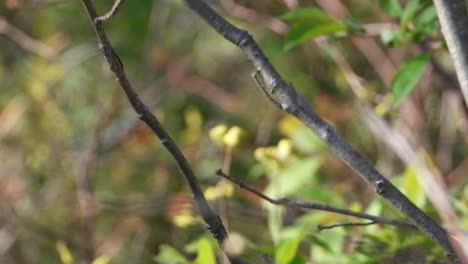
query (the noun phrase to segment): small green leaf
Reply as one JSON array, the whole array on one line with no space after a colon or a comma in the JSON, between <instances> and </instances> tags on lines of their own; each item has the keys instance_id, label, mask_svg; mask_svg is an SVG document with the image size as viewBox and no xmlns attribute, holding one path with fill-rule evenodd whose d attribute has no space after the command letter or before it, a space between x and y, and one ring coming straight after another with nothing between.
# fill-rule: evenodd
<instances>
[{"instance_id":1,"label":"small green leaf","mask_svg":"<svg viewBox=\"0 0 468 264\"><path fill-rule=\"evenodd\" d=\"M351 28L346 25L329 16L321 10L317 8L309 8L305 9L299 9L288 13L282 16L282 19L293 23L293 24L286 37L284 49L288 50L301 43L319 36L345 32Z\"/></svg>"},{"instance_id":2,"label":"small green leaf","mask_svg":"<svg viewBox=\"0 0 468 264\"><path fill-rule=\"evenodd\" d=\"M393 30L386 30L381 33L380 38L381 42L385 45L389 47L392 47L401 42L403 38L401 31Z\"/></svg>"},{"instance_id":3,"label":"small green leaf","mask_svg":"<svg viewBox=\"0 0 468 264\"><path fill-rule=\"evenodd\" d=\"M320 239L319 236L313 235L309 235L304 238L309 242L309 243L313 245L321 248L325 251L331 253L333 253L333 251L331 247L329 246L328 241Z\"/></svg>"},{"instance_id":4,"label":"small green leaf","mask_svg":"<svg viewBox=\"0 0 468 264\"><path fill-rule=\"evenodd\" d=\"M433 5L428 7L421 12L416 19L416 24L419 26L423 26L428 24L432 24L433 22L437 21L437 14L435 6L434 7Z\"/></svg>"},{"instance_id":5,"label":"small green leaf","mask_svg":"<svg viewBox=\"0 0 468 264\"><path fill-rule=\"evenodd\" d=\"M392 81L391 88L394 99L393 107L397 107L401 102L411 91L415 86L420 78L425 69L426 65L430 59L430 54L424 54L413 58L403 63L394 77Z\"/></svg>"},{"instance_id":6,"label":"small green leaf","mask_svg":"<svg viewBox=\"0 0 468 264\"><path fill-rule=\"evenodd\" d=\"M163 264L189 264L189 261L180 253L174 248L168 245L162 244L159 249L159 254L153 258L155 262Z\"/></svg>"},{"instance_id":7,"label":"small green leaf","mask_svg":"<svg viewBox=\"0 0 468 264\"><path fill-rule=\"evenodd\" d=\"M327 145L317 136L305 127L299 127L292 132L289 136L293 143L295 149L304 154L313 154L321 151L326 149Z\"/></svg>"},{"instance_id":8,"label":"small green leaf","mask_svg":"<svg viewBox=\"0 0 468 264\"><path fill-rule=\"evenodd\" d=\"M400 27L402 30L406 30L406 28L407 24L411 21L417 12L422 6L420 2L420 0L410 0L405 7L401 15L400 20Z\"/></svg>"},{"instance_id":9,"label":"small green leaf","mask_svg":"<svg viewBox=\"0 0 468 264\"><path fill-rule=\"evenodd\" d=\"M214 252L212 247L209 241L205 238L202 238L198 241L198 245L197 256L194 262L194 264L216 264Z\"/></svg>"},{"instance_id":10,"label":"small green leaf","mask_svg":"<svg viewBox=\"0 0 468 264\"><path fill-rule=\"evenodd\" d=\"M281 17L283 19L287 21L296 23L299 22L316 23L321 24L325 24L336 21L335 19L331 17L321 10L317 8L301 8L303 9L298 9L287 13Z\"/></svg>"},{"instance_id":11,"label":"small green leaf","mask_svg":"<svg viewBox=\"0 0 468 264\"><path fill-rule=\"evenodd\" d=\"M398 0L378 0L378 3L380 7L383 11L389 15L394 17L398 17L400 16L402 12L402 8Z\"/></svg>"},{"instance_id":12,"label":"small green leaf","mask_svg":"<svg viewBox=\"0 0 468 264\"><path fill-rule=\"evenodd\" d=\"M298 45L299 44L315 38L319 36L328 35L347 32L348 27L344 24L339 22L332 22L325 24L316 24L303 22L293 25L287 34L285 44L283 49L288 50Z\"/></svg>"},{"instance_id":13,"label":"small green leaf","mask_svg":"<svg viewBox=\"0 0 468 264\"><path fill-rule=\"evenodd\" d=\"M426 200L425 201L425 196L424 191L418 180L416 173L417 173L414 167L409 166L406 169L403 176L403 185L402 192L414 203L419 207L423 206Z\"/></svg>"},{"instance_id":14,"label":"small green leaf","mask_svg":"<svg viewBox=\"0 0 468 264\"><path fill-rule=\"evenodd\" d=\"M297 250L301 240L302 235L298 235L296 238L290 239L289 239L282 241L278 249L277 250L275 257L275 263L280 264L288 264L295 258Z\"/></svg>"},{"instance_id":15,"label":"small green leaf","mask_svg":"<svg viewBox=\"0 0 468 264\"><path fill-rule=\"evenodd\" d=\"M281 172L268 186L265 193L278 197L282 197L291 195L295 193L302 188L308 184L312 184L316 181L317 175L316 175L319 168L322 163L321 157L313 157L302 159L296 161Z\"/></svg>"}]
</instances>

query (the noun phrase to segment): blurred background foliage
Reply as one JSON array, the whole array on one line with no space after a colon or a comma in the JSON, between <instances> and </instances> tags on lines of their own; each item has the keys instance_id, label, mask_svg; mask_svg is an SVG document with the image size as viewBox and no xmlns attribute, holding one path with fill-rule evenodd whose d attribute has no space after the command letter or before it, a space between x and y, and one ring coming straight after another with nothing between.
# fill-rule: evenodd
<instances>
[{"instance_id":1,"label":"blurred background foliage","mask_svg":"<svg viewBox=\"0 0 468 264\"><path fill-rule=\"evenodd\" d=\"M218 248L205 230L191 203L191 195L173 160L147 127L136 117L99 52L90 23L79 1L49 0L3 0L0 7L0 263L214 263ZM400 217L399 213L373 194L373 190L328 151L327 147L297 121L275 109L259 92L251 76L253 68L237 48L220 37L178 0L126 1L117 15L105 27L135 89L177 142L193 168L214 207L224 220L231 234L228 251L254 263L260 263L259 253L267 253L278 263L445 263L443 251L416 230L389 226L341 227L318 232L315 226L360 221L345 216L319 211L310 212L274 206L214 175L214 170L219 167L275 198L284 196L323 203L387 217ZM436 219L440 219L417 175L417 169L404 162L386 142L393 140L372 133L360 109L367 107L404 137L432 171L439 171L449 189L450 201L458 214L462 228L468 228L468 190L466 186L468 125L467 110L460 94L449 55L443 42L432 2L424 0L321 0L317 1L273 0L244 1L220 0L208 2L232 23L249 31L259 43L277 70L305 96L319 114L336 126L340 133L417 204ZM99 13L107 12L113 0L95 1Z\"/></svg>"}]
</instances>

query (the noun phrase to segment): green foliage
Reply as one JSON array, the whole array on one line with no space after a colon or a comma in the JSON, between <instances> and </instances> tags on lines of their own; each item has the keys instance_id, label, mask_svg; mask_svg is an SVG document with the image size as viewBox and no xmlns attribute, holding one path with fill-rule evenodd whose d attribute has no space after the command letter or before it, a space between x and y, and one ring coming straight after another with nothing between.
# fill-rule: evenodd
<instances>
[{"instance_id":1,"label":"green foliage","mask_svg":"<svg viewBox=\"0 0 468 264\"><path fill-rule=\"evenodd\" d=\"M216 264L214 252L213 248L209 241L205 238L203 238L198 241L198 244L197 257L193 263L194 264Z\"/></svg>"},{"instance_id":2,"label":"green foliage","mask_svg":"<svg viewBox=\"0 0 468 264\"><path fill-rule=\"evenodd\" d=\"M0 5L1 19L57 54L54 58L44 56L5 32L0 32L0 146L0 222L14 223L2 229L2 263L123 263L210 264L219 259L219 247L206 231L191 199L191 194L174 161L148 128L139 121L97 49L95 35L79 1L3 1ZM322 203L381 216L401 218L397 211L378 198L339 161L318 137L292 117L279 114L254 88L255 84L249 76L253 68L239 50L210 29L179 0L126 1L116 16L104 25L136 91L177 142L196 174L214 210L224 219L230 233L244 236L233 247L241 257L250 263L259 263L258 254L267 253L278 263L427 263L444 260L444 252L417 230L380 225L361 227L340 227L317 232L316 226L365 221L328 212L300 210L270 204L213 174L214 168L225 167L226 172L274 198L288 198ZM318 113L335 125L344 138L390 173L391 181L414 202L433 217L438 217L417 177L415 169L402 163L376 141L358 120L360 105L388 104L386 122L397 122L396 108L416 87L430 59L441 62L447 72L448 54L441 40L435 7L430 0L380 0L356 5L343 1L348 10L345 18L302 2L293 12L279 1L235 1L257 12L255 24L224 9L229 21L246 29L253 35L278 71L304 95ZM425 116L424 133L416 135L421 144L435 147L428 151L428 163L436 167L441 157L451 157L451 162L442 170L458 187L449 186L451 201L464 228L468 228L468 188L463 183L463 161L467 152L462 130L451 131L453 148L445 150L440 117L446 84L435 72L427 76L431 85L418 100L418 112ZM368 41L378 39L364 32L368 24L391 24L391 29L380 32L382 57L377 57L377 65L387 59L400 66L391 84L392 101L376 69L366 60L380 53L358 51L350 38L356 35ZM339 50L363 87L365 96L356 100L344 73L329 52L314 44L298 49L291 49L319 37ZM278 14L291 27L284 37L267 28ZM113 1L94 1L100 14L108 10ZM92 258L82 242L90 239L95 246ZM449 119L458 124L462 114L449 112ZM220 10L224 7L213 2L212 6Z\"/></svg>"},{"instance_id":3,"label":"green foliage","mask_svg":"<svg viewBox=\"0 0 468 264\"><path fill-rule=\"evenodd\" d=\"M189 264L190 262L180 253L175 249L169 245L161 245L159 248L159 253L158 255L154 257L154 259L157 263L172 264Z\"/></svg>"},{"instance_id":4,"label":"green foliage","mask_svg":"<svg viewBox=\"0 0 468 264\"><path fill-rule=\"evenodd\" d=\"M386 31L381 34L381 39L384 44L390 47L412 43L413 42L420 43L437 35L439 26L435 7L431 2L420 0L411 0L406 4L404 8L400 10L400 7L391 1L383 1L382 6L386 12L400 19L400 24L399 30Z\"/></svg>"},{"instance_id":5,"label":"green foliage","mask_svg":"<svg viewBox=\"0 0 468 264\"><path fill-rule=\"evenodd\" d=\"M282 264L298 263L296 262L298 261L293 262L297 253L297 250L302 238L299 234L296 238L286 239L282 241L276 251L275 259L275 263Z\"/></svg>"},{"instance_id":6,"label":"green foliage","mask_svg":"<svg viewBox=\"0 0 468 264\"><path fill-rule=\"evenodd\" d=\"M425 68L431 57L429 54L424 54L419 56L412 58L404 62L400 67L397 72L392 81L391 89L394 100L393 104L395 107L399 105L403 99L407 96L416 85L418 81L423 73Z\"/></svg>"},{"instance_id":7,"label":"green foliage","mask_svg":"<svg viewBox=\"0 0 468 264\"><path fill-rule=\"evenodd\" d=\"M286 13L282 18L287 21L293 23L291 28L286 36L284 47L286 51L302 43L315 38L319 36L336 34L346 32L349 28L346 24L339 22L317 8L310 8L306 9L300 9Z\"/></svg>"},{"instance_id":8,"label":"green foliage","mask_svg":"<svg viewBox=\"0 0 468 264\"><path fill-rule=\"evenodd\" d=\"M405 171L403 177L403 181L402 192L415 204L419 207L423 207L426 201L426 198L422 184L418 181L417 171L416 169L412 167L408 167Z\"/></svg>"},{"instance_id":9,"label":"green foliage","mask_svg":"<svg viewBox=\"0 0 468 264\"><path fill-rule=\"evenodd\" d=\"M399 17L400 16L402 12L402 8L400 3L399 0L378 0L378 3L381 9L385 12L391 16L395 17Z\"/></svg>"}]
</instances>

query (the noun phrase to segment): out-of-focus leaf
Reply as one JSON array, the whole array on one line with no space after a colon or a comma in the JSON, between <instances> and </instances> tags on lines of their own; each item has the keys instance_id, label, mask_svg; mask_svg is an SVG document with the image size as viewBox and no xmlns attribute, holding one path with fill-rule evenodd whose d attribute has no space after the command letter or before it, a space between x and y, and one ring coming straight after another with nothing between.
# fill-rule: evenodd
<instances>
[{"instance_id":1,"label":"out-of-focus leaf","mask_svg":"<svg viewBox=\"0 0 468 264\"><path fill-rule=\"evenodd\" d=\"M203 238L198 241L198 245L197 256L194 262L194 264L216 264L214 252L212 247L210 243L207 238Z\"/></svg>"},{"instance_id":2,"label":"out-of-focus leaf","mask_svg":"<svg viewBox=\"0 0 468 264\"><path fill-rule=\"evenodd\" d=\"M306 22L295 24L289 31L286 36L286 40L284 45L284 49L288 50L294 47L303 42L313 39L319 36L328 35L345 32L347 31L347 26L341 22L328 22L330 23L320 24L308 23Z\"/></svg>"},{"instance_id":3,"label":"out-of-focus leaf","mask_svg":"<svg viewBox=\"0 0 468 264\"><path fill-rule=\"evenodd\" d=\"M174 248L168 245L161 245L159 249L159 254L153 258L154 261L158 263L165 264L189 264L189 261L180 253Z\"/></svg>"},{"instance_id":4,"label":"out-of-focus leaf","mask_svg":"<svg viewBox=\"0 0 468 264\"><path fill-rule=\"evenodd\" d=\"M396 43L400 42L403 38L402 33L398 30L386 30L381 33L380 38L381 42L385 45L389 47L391 47L395 46Z\"/></svg>"},{"instance_id":5,"label":"out-of-focus leaf","mask_svg":"<svg viewBox=\"0 0 468 264\"><path fill-rule=\"evenodd\" d=\"M335 228L327 230L319 235L324 238L320 240L324 242L324 243L312 244L312 253L314 257L314 261L317 263L349 263L347 262L343 262L343 256L342 252L345 239L350 233L342 228ZM325 243L327 246L324 246Z\"/></svg>"},{"instance_id":6,"label":"out-of-focus leaf","mask_svg":"<svg viewBox=\"0 0 468 264\"><path fill-rule=\"evenodd\" d=\"M331 17L321 10L317 8L303 8L301 9L297 9L293 11L287 13L281 17L283 19L290 22L302 22L322 24L326 24L337 21Z\"/></svg>"},{"instance_id":7,"label":"out-of-focus leaf","mask_svg":"<svg viewBox=\"0 0 468 264\"><path fill-rule=\"evenodd\" d=\"M407 25L415 15L421 6L420 0L410 0L406 5L401 15L400 20L400 28L403 30L405 30Z\"/></svg>"},{"instance_id":8,"label":"out-of-focus leaf","mask_svg":"<svg viewBox=\"0 0 468 264\"><path fill-rule=\"evenodd\" d=\"M306 263L303 257L299 256L295 256L293 259L293 260L290 261L289 264L304 264Z\"/></svg>"},{"instance_id":9,"label":"out-of-focus leaf","mask_svg":"<svg viewBox=\"0 0 468 264\"><path fill-rule=\"evenodd\" d=\"M305 237L305 240L309 242L315 246L317 246L321 248L327 252L333 252L332 248L329 246L328 242L319 238L318 236L314 235L309 235Z\"/></svg>"},{"instance_id":10,"label":"out-of-focus leaf","mask_svg":"<svg viewBox=\"0 0 468 264\"><path fill-rule=\"evenodd\" d=\"M267 188L266 193L273 196L278 197L282 197L290 195L295 193L301 188L305 186L314 182L316 177L316 173L321 165L321 159L317 157L308 158L299 160L286 169L281 172L270 184Z\"/></svg>"},{"instance_id":11,"label":"out-of-focus leaf","mask_svg":"<svg viewBox=\"0 0 468 264\"><path fill-rule=\"evenodd\" d=\"M411 91L415 86L420 78L431 56L427 54L424 54L408 60L401 65L398 71L392 81L391 87L392 93L394 97L394 107L398 106L401 102Z\"/></svg>"},{"instance_id":12,"label":"out-of-focus leaf","mask_svg":"<svg viewBox=\"0 0 468 264\"><path fill-rule=\"evenodd\" d=\"M343 202L341 196L344 195L337 192L323 187L325 186L312 186L303 190L300 194L304 196L309 200L320 202L336 206L341 206Z\"/></svg>"},{"instance_id":13,"label":"out-of-focus leaf","mask_svg":"<svg viewBox=\"0 0 468 264\"><path fill-rule=\"evenodd\" d=\"M417 16L416 21L417 25L420 26L421 26L432 23L435 21L437 21L437 13L434 5L428 7Z\"/></svg>"},{"instance_id":14,"label":"out-of-focus leaf","mask_svg":"<svg viewBox=\"0 0 468 264\"><path fill-rule=\"evenodd\" d=\"M283 19L287 21L293 22L293 25L286 36L286 40L283 49L288 50L297 45L306 41L322 35L328 35L342 32L346 32L348 28L345 24L340 22L329 16L324 12L317 8L309 8L305 9L299 9L288 13L282 16Z\"/></svg>"},{"instance_id":15,"label":"out-of-focus leaf","mask_svg":"<svg viewBox=\"0 0 468 264\"><path fill-rule=\"evenodd\" d=\"M307 154L312 154L318 152L327 148L327 145L319 138L308 129L302 126L294 130L289 136L293 143L294 148L300 152Z\"/></svg>"},{"instance_id":16,"label":"out-of-focus leaf","mask_svg":"<svg viewBox=\"0 0 468 264\"><path fill-rule=\"evenodd\" d=\"M419 207L423 206L426 200L426 197L424 191L417 178L416 171L413 167L410 166L406 168L406 169L403 176L403 185L402 192L414 203Z\"/></svg>"},{"instance_id":17,"label":"out-of-focus leaf","mask_svg":"<svg viewBox=\"0 0 468 264\"><path fill-rule=\"evenodd\" d=\"M416 18L415 20L415 24L418 31L422 33L424 38L425 37L435 35L438 31L439 26L437 14L436 10L434 5L431 5L423 10Z\"/></svg>"},{"instance_id":18,"label":"out-of-focus leaf","mask_svg":"<svg viewBox=\"0 0 468 264\"><path fill-rule=\"evenodd\" d=\"M398 17L400 16L402 12L402 8L398 0L378 0L378 3L380 7L383 11L389 15L394 17Z\"/></svg>"},{"instance_id":19,"label":"out-of-focus leaf","mask_svg":"<svg viewBox=\"0 0 468 264\"><path fill-rule=\"evenodd\" d=\"M289 264L293 260L295 256L302 236L298 234L298 236L292 239L289 239L282 241L277 250L275 257L275 263L280 264Z\"/></svg>"}]
</instances>

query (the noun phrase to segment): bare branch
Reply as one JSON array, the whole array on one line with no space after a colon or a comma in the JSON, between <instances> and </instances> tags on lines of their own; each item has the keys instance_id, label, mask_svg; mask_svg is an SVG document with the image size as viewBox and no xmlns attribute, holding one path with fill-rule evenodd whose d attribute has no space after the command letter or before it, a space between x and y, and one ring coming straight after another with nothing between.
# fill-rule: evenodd
<instances>
[{"instance_id":1,"label":"bare branch","mask_svg":"<svg viewBox=\"0 0 468 264\"><path fill-rule=\"evenodd\" d=\"M99 19L91 0L81 0L82 3L88 15L92 22L93 28L99 40L99 46L116 78L138 116L143 121L151 128L164 146L170 153L176 162L191 190L193 199L197 207L199 212L206 224L206 227L217 240L221 248L223 243L227 236L227 232L219 216L214 213L206 200L196 177L186 159L176 144L163 127L159 121L151 112L145 104L141 101L131 85L124 70L123 65L110 43Z\"/></svg>"},{"instance_id":2,"label":"bare branch","mask_svg":"<svg viewBox=\"0 0 468 264\"><path fill-rule=\"evenodd\" d=\"M411 227L415 227L415 225L409 222L403 221L401 220L379 217L346 209L334 207L326 204L303 201L293 200L286 198L274 199L269 197L261 192L250 186L224 173L221 169L218 169L214 172L218 175L236 184L241 188L246 190L275 205L281 205L289 207L295 207L307 209L319 210L331 212L365 219L372 220L372 223L366 223L366 225L373 224L384 224L398 226Z\"/></svg>"},{"instance_id":3,"label":"bare branch","mask_svg":"<svg viewBox=\"0 0 468 264\"><path fill-rule=\"evenodd\" d=\"M266 97L272 104L279 108L281 108L281 104L276 101L266 90L265 85L264 87L264 82L261 75L260 76L258 71L254 71L251 75L255 81L259 89ZM261 79L263 80L260 80Z\"/></svg>"},{"instance_id":4,"label":"bare branch","mask_svg":"<svg viewBox=\"0 0 468 264\"><path fill-rule=\"evenodd\" d=\"M95 18L94 22L97 23L98 21L103 22L101 21L106 21L113 17L117 12L124 1L125 0L115 0L114 4L109 12L102 16Z\"/></svg>"},{"instance_id":5,"label":"bare branch","mask_svg":"<svg viewBox=\"0 0 468 264\"><path fill-rule=\"evenodd\" d=\"M361 176L367 183L374 187L375 191L408 217L416 226L434 241L440 245L449 255L455 255L453 248L445 230L417 207L354 149L351 145L344 141L335 128L330 125L319 116L315 112L304 97L298 94L293 86L285 81L268 60L256 42L248 32L240 29L232 25L201 0L185 0L186 5L195 12L218 33L241 49L263 78L267 87L273 91L277 92L278 99L281 104L281 109L296 117L308 127L327 144L334 153Z\"/></svg>"},{"instance_id":6,"label":"bare branch","mask_svg":"<svg viewBox=\"0 0 468 264\"><path fill-rule=\"evenodd\" d=\"M465 0L434 0L434 2L439 20L441 25L441 29L445 39L452 58L454 63L455 69L464 97L466 106L468 106L468 21L467 6Z\"/></svg>"},{"instance_id":7,"label":"bare branch","mask_svg":"<svg viewBox=\"0 0 468 264\"><path fill-rule=\"evenodd\" d=\"M355 222L337 224L331 225L319 225L318 224L317 229L319 232L323 230L336 228L337 227L346 227L353 226L351 227L362 226L366 226L376 224L378 224L374 221L370 221L372 222L362 223L353 223Z\"/></svg>"}]
</instances>

